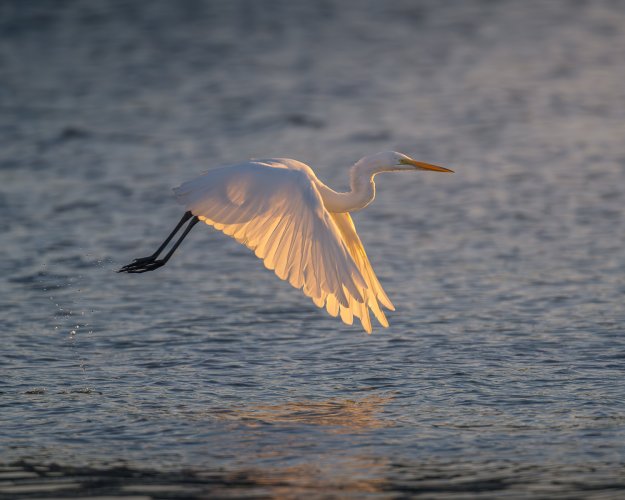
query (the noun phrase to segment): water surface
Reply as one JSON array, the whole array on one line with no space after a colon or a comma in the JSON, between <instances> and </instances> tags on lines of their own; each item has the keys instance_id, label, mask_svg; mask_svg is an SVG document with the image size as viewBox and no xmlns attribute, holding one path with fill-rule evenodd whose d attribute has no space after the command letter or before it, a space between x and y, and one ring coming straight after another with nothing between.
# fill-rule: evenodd
<instances>
[{"instance_id":1,"label":"water surface","mask_svg":"<svg viewBox=\"0 0 625 500\"><path fill-rule=\"evenodd\" d=\"M233 495L244 497L513 497L619 498L625 488L625 309L625 146L625 12L618 1L313 2L9 2L0 4L0 177L2 308L0 375L0 496L136 495L157 498ZM391 327L369 336L330 317L268 271L245 248L204 226L196 229L166 268L139 276L113 272L133 258L151 253L182 214L169 189L207 168L252 157L294 157L312 165L324 181L337 188L347 187L347 167L361 156L388 148L455 169L454 176L422 173L379 176L377 201L354 218L371 260L397 311L389 316Z\"/></svg>"}]
</instances>

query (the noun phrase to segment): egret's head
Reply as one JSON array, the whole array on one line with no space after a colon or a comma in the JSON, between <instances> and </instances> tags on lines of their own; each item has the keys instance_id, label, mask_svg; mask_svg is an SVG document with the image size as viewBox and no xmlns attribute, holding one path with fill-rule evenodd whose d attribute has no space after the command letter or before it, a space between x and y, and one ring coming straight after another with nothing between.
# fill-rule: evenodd
<instances>
[{"instance_id":1,"label":"egret's head","mask_svg":"<svg viewBox=\"0 0 625 500\"><path fill-rule=\"evenodd\" d=\"M357 164L365 165L374 172L395 171L409 171L424 170L453 173L452 170L442 167L414 160L406 155L392 151L386 151L368 156L360 160Z\"/></svg>"}]
</instances>

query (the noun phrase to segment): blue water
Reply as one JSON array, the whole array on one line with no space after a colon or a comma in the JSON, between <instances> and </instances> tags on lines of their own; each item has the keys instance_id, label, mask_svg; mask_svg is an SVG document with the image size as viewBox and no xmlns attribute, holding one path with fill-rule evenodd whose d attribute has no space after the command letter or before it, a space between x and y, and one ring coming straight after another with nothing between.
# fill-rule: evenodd
<instances>
[{"instance_id":1,"label":"blue water","mask_svg":"<svg viewBox=\"0 0 625 500\"><path fill-rule=\"evenodd\" d=\"M495 497L621 498L625 489L625 84L625 10L619 1L386 2L337 0L320 2L1 2L0 7L0 240L1 246L0 495L73 495L135 493L170 499L163 484L176 483L190 497L226 491L244 497ZM204 226L195 229L166 268L139 276L114 273L120 266L155 249L182 214L169 189L213 166L254 157L292 157L307 162L331 187L346 188L348 166L364 155L390 148L454 169L456 174L390 174L377 177L377 201L353 217L377 274L396 308L388 331L378 327L371 336L330 317L263 267L246 248ZM127 471L118 485L86 489L75 471Z\"/></svg>"}]
</instances>

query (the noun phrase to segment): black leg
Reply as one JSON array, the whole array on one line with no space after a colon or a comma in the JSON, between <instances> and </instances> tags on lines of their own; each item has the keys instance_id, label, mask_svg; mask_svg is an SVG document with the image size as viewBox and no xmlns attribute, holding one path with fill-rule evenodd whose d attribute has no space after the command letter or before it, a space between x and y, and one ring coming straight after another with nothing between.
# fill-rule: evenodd
<instances>
[{"instance_id":1,"label":"black leg","mask_svg":"<svg viewBox=\"0 0 625 500\"><path fill-rule=\"evenodd\" d=\"M175 243L170 250L162 260L164 265L168 261L179 246L191 230L199 221L198 217L193 216L191 220L184 231L179 239Z\"/></svg>"},{"instance_id":2,"label":"black leg","mask_svg":"<svg viewBox=\"0 0 625 500\"><path fill-rule=\"evenodd\" d=\"M199 220L196 216L193 216L191 212L186 212L177 225L167 238L155 252L151 256L136 259L129 264L121 268L118 272L137 273L141 273L154 270L165 265L186 236ZM174 236L189 219L191 220L183 233L163 259L157 260L158 256L170 242Z\"/></svg>"},{"instance_id":3,"label":"black leg","mask_svg":"<svg viewBox=\"0 0 625 500\"><path fill-rule=\"evenodd\" d=\"M150 258L155 259L163 250L171 240L173 237L179 230L189 219L193 217L192 213L188 210L182 217L174 229L167 238L162 244Z\"/></svg>"}]
</instances>

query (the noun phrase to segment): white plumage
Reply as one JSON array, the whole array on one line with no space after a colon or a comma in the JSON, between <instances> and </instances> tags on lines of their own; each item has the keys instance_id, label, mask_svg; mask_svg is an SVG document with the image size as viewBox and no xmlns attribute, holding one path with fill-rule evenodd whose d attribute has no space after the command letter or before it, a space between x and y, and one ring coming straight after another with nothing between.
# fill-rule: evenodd
<instances>
[{"instance_id":1,"label":"white plumage","mask_svg":"<svg viewBox=\"0 0 625 500\"><path fill-rule=\"evenodd\" d=\"M339 316L348 325L357 317L368 334L372 331L369 309L383 327L389 326L381 306L391 310L395 309L379 283L356 231L349 212L366 206L375 196L374 176L381 171L410 170L450 171L443 168L413 160L399 153L387 152L365 158L352 166L351 193L337 193L322 183L308 165L292 159L262 159L214 169L174 189L176 198L194 217L232 237L249 248L281 279L286 280L294 287L302 290L319 307L325 307L332 316ZM127 272L145 272L164 264L173 251L162 261L156 261L156 256L172 237L173 233L154 256L137 260L120 270Z\"/></svg>"}]
</instances>

